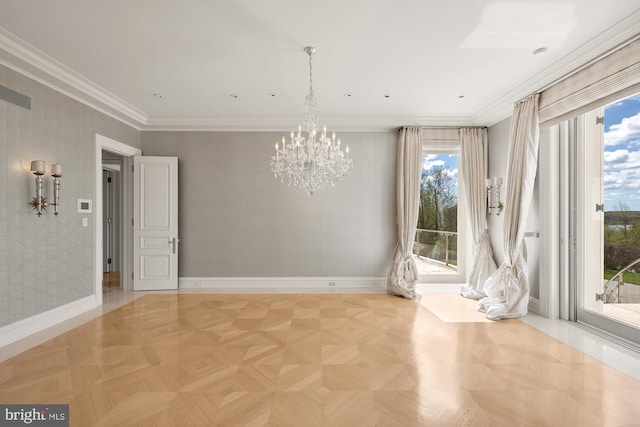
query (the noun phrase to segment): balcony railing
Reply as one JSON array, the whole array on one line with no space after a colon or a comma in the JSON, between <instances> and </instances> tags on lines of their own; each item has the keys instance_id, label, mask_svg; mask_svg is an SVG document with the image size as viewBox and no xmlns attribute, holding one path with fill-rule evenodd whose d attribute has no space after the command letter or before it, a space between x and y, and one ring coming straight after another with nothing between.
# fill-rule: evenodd
<instances>
[{"instance_id":1,"label":"balcony railing","mask_svg":"<svg viewBox=\"0 0 640 427\"><path fill-rule=\"evenodd\" d=\"M640 303L640 287L638 277L640 270L640 259L637 259L626 266L605 283L603 287L603 293L602 298L603 302L613 304L630 303L635 304ZM625 272L629 281L624 282Z\"/></svg>"},{"instance_id":2,"label":"balcony railing","mask_svg":"<svg viewBox=\"0 0 640 427\"><path fill-rule=\"evenodd\" d=\"M457 265L457 232L417 229L413 249L413 253L418 256L442 262L447 266L455 268Z\"/></svg>"}]
</instances>

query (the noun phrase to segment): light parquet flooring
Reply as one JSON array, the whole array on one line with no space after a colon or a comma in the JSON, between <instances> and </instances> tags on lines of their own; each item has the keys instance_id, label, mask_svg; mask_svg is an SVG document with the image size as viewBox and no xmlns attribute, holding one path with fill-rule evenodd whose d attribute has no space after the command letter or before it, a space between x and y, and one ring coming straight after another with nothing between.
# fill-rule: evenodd
<instances>
[{"instance_id":1,"label":"light parquet flooring","mask_svg":"<svg viewBox=\"0 0 640 427\"><path fill-rule=\"evenodd\" d=\"M419 301L377 294L339 295L271 295L149 294L0 364L0 403L69 403L71 426L374 426L640 426L640 383L515 319L489 323L471 322L443 322Z\"/></svg>"},{"instance_id":2,"label":"light parquet flooring","mask_svg":"<svg viewBox=\"0 0 640 427\"><path fill-rule=\"evenodd\" d=\"M103 275L103 279L102 284L103 288L119 288L120 286L121 281L120 272L104 272Z\"/></svg>"}]
</instances>

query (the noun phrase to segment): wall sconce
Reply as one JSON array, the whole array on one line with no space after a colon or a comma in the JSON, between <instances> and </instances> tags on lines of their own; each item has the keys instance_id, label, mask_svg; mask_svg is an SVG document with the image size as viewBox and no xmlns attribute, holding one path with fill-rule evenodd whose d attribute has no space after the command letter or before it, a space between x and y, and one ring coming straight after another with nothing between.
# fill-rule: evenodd
<instances>
[{"instance_id":1,"label":"wall sconce","mask_svg":"<svg viewBox=\"0 0 640 427\"><path fill-rule=\"evenodd\" d=\"M492 209L495 209L497 215L500 215L503 209L503 204L500 199L500 189L503 184L503 178L497 177L492 178L486 179L487 192L488 210L489 215L493 214L492 213Z\"/></svg>"},{"instance_id":2,"label":"wall sconce","mask_svg":"<svg viewBox=\"0 0 640 427\"><path fill-rule=\"evenodd\" d=\"M32 207L36 212L37 216L41 216L49 204L54 205L54 215L57 216L59 215L58 209L59 203L60 178L62 175L62 165L57 163L52 164L51 174L54 178L53 183L53 191L54 197L52 203L48 203L46 199L43 195L42 186L43 180L42 176L46 173L46 162L43 160L35 160L31 162L31 170L35 176L36 195L30 203Z\"/></svg>"},{"instance_id":3,"label":"wall sconce","mask_svg":"<svg viewBox=\"0 0 640 427\"><path fill-rule=\"evenodd\" d=\"M53 178L53 187L54 199L53 203L54 209L54 215L57 216L59 215L58 209L59 203L59 199L60 183L61 185L60 179L62 175L62 165L58 163L54 163L52 166L51 174Z\"/></svg>"}]
</instances>

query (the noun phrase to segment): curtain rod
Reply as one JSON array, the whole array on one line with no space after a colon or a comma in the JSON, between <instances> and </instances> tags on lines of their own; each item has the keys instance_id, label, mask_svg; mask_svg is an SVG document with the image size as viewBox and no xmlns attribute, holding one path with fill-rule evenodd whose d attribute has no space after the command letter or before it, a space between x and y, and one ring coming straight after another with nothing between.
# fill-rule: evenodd
<instances>
[{"instance_id":1,"label":"curtain rod","mask_svg":"<svg viewBox=\"0 0 640 427\"><path fill-rule=\"evenodd\" d=\"M425 130L444 130L459 129L463 128L468 129L486 129L489 127L485 126L464 126L460 125L462 126L445 126L447 127L441 126L426 126L420 127L420 129Z\"/></svg>"}]
</instances>

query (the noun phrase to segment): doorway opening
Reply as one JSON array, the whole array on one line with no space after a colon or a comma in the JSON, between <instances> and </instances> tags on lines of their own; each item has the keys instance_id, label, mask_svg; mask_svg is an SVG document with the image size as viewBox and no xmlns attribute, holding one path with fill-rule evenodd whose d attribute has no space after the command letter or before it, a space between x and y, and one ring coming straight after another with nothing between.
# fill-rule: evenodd
<instances>
[{"instance_id":1,"label":"doorway opening","mask_svg":"<svg viewBox=\"0 0 640 427\"><path fill-rule=\"evenodd\" d=\"M132 227L123 226L130 223L130 219L133 218L133 173L123 173L132 169L133 157L143 154L140 149L122 143L96 133L95 138L95 193L96 197L94 214L96 219L95 236L95 250L94 271L95 275L94 290L96 305L103 305L103 265L104 261L103 252L103 227L101 226L103 215L103 152L121 157L121 197L120 195L122 217L121 226L119 231L120 241L119 246L121 250L119 258L120 282L120 289L127 291L132 290L133 254L132 255L133 242Z\"/></svg>"},{"instance_id":2,"label":"doorway opening","mask_svg":"<svg viewBox=\"0 0 640 427\"><path fill-rule=\"evenodd\" d=\"M420 201L416 234L413 247L413 255L419 275L419 284L463 284L466 280L466 270L467 248L466 221L464 201L464 189L459 178L459 164L460 150L459 133L455 133L448 138L423 140L422 149L422 165L420 185Z\"/></svg>"},{"instance_id":3,"label":"doorway opening","mask_svg":"<svg viewBox=\"0 0 640 427\"><path fill-rule=\"evenodd\" d=\"M103 190L102 201L103 205L102 214L103 242L103 291L121 287L122 243L121 235L123 214L122 209L122 182L121 178L123 159L120 155L102 150L102 186Z\"/></svg>"},{"instance_id":4,"label":"doorway opening","mask_svg":"<svg viewBox=\"0 0 640 427\"><path fill-rule=\"evenodd\" d=\"M637 344L640 340L640 201L638 193L640 186L640 141L637 126L640 121L640 93L588 112L576 119L575 145L576 177L573 189L577 215L574 221L577 239L577 252L575 262L576 293L575 310L577 320Z\"/></svg>"},{"instance_id":5,"label":"doorway opening","mask_svg":"<svg viewBox=\"0 0 640 427\"><path fill-rule=\"evenodd\" d=\"M423 153L420 192L420 199L417 228L413 251L416 264L421 275L437 274L454 275L458 273L458 153Z\"/></svg>"}]
</instances>

